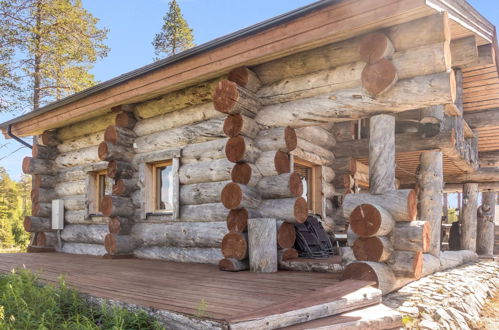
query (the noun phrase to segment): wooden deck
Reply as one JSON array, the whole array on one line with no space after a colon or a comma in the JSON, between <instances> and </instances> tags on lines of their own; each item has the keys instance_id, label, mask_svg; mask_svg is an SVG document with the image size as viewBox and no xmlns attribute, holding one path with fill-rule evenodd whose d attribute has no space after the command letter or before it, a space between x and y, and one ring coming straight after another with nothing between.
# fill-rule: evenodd
<instances>
[{"instance_id":1,"label":"wooden deck","mask_svg":"<svg viewBox=\"0 0 499 330\"><path fill-rule=\"evenodd\" d=\"M204 312L209 318L215 320L230 320L261 309L266 306L285 303L296 298L337 283L334 274L283 271L270 274L259 274L247 272L232 273L219 271L216 265L177 263L153 260L133 259L105 259L98 257L57 253L41 253L27 254L0 254L0 272L7 272L18 267L25 267L40 274L41 278L51 282L56 281L61 274L65 275L66 281L81 292L97 297L116 300L126 303L185 314L198 315L200 304L205 305Z\"/></svg>"}]
</instances>

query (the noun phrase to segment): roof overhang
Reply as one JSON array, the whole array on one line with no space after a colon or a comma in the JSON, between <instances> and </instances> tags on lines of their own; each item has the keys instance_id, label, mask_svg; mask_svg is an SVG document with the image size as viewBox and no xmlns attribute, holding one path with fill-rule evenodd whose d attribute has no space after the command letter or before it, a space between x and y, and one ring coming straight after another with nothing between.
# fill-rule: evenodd
<instances>
[{"instance_id":1,"label":"roof overhang","mask_svg":"<svg viewBox=\"0 0 499 330\"><path fill-rule=\"evenodd\" d=\"M7 126L12 125L12 133L18 136L28 136L40 134L44 131L64 126L108 112L113 106L140 102L220 76L237 67L254 65L301 51L350 38L370 31L395 25L433 14L437 11L447 11L452 20L451 29L454 40L469 35L475 35L479 44L493 43L495 36L495 27L463 0L323 0L244 29L122 75L81 92L4 123L0 127L5 134Z\"/></svg>"}]
</instances>

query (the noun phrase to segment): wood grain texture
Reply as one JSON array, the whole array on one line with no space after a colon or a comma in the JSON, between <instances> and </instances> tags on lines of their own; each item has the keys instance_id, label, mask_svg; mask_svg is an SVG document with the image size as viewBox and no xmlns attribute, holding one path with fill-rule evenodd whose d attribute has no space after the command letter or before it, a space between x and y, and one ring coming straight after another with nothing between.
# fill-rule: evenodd
<instances>
[{"instance_id":1,"label":"wood grain texture","mask_svg":"<svg viewBox=\"0 0 499 330\"><path fill-rule=\"evenodd\" d=\"M248 241L249 255L250 271L255 272L268 273L277 272L278 268L277 249L277 242L276 219L270 218L253 218L248 220Z\"/></svg>"}]
</instances>

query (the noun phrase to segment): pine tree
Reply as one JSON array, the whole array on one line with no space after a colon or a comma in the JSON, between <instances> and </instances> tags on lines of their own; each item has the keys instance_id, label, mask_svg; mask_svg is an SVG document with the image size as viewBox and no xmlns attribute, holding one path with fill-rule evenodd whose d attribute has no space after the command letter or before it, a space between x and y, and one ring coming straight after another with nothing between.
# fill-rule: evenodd
<instances>
[{"instance_id":1,"label":"pine tree","mask_svg":"<svg viewBox=\"0 0 499 330\"><path fill-rule=\"evenodd\" d=\"M3 49L0 53L0 68L12 75L3 85L16 96L0 99L0 106L11 110L17 106L24 110L31 106L35 110L44 104L64 97L87 88L95 84L94 77L89 71L98 59L106 56L108 49L103 43L107 35L107 30L97 28L98 20L83 8L80 0L0 0L0 45Z\"/></svg>"},{"instance_id":2,"label":"pine tree","mask_svg":"<svg viewBox=\"0 0 499 330\"><path fill-rule=\"evenodd\" d=\"M0 167L0 248L10 248L15 245L15 241L13 233L13 227L12 225L16 217L16 212L18 205L17 187L14 181L10 178L5 169Z\"/></svg>"},{"instance_id":3,"label":"pine tree","mask_svg":"<svg viewBox=\"0 0 499 330\"><path fill-rule=\"evenodd\" d=\"M194 46L193 39L192 28L191 30L183 17L179 6L176 0L171 0L169 4L169 10L163 18L164 22L160 33L156 34L152 43L155 49L156 60L161 58L163 56L169 56L193 47Z\"/></svg>"}]
</instances>

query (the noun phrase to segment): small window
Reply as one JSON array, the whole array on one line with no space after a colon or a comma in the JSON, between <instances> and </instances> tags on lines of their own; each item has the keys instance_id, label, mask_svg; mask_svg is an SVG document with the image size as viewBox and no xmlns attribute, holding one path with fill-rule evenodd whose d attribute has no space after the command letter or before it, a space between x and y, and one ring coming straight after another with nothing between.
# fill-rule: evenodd
<instances>
[{"instance_id":1,"label":"small window","mask_svg":"<svg viewBox=\"0 0 499 330\"><path fill-rule=\"evenodd\" d=\"M303 188L303 192L302 197L306 199L308 204L309 212L316 214L322 214L322 197L321 174L321 166L314 164L304 160L299 159L295 157L294 160L294 171L299 173L302 178Z\"/></svg>"},{"instance_id":2,"label":"small window","mask_svg":"<svg viewBox=\"0 0 499 330\"><path fill-rule=\"evenodd\" d=\"M112 185L113 183L111 178L107 177L107 170L102 170L100 171L90 172L87 193L87 199L89 204L88 215L98 215L102 214L102 207L101 202L105 195L110 195L112 191Z\"/></svg>"},{"instance_id":3,"label":"small window","mask_svg":"<svg viewBox=\"0 0 499 330\"><path fill-rule=\"evenodd\" d=\"M152 174L153 191L152 192L153 212L173 212L173 170L172 161L167 161L165 162L155 163L150 165Z\"/></svg>"}]
</instances>

